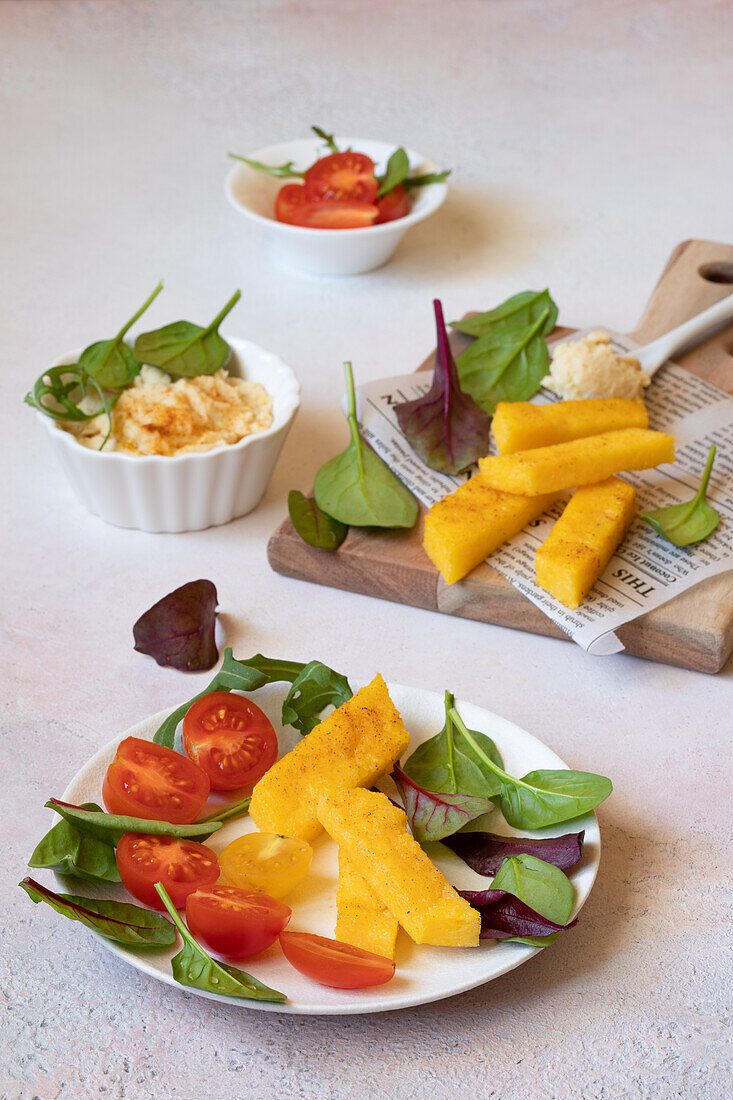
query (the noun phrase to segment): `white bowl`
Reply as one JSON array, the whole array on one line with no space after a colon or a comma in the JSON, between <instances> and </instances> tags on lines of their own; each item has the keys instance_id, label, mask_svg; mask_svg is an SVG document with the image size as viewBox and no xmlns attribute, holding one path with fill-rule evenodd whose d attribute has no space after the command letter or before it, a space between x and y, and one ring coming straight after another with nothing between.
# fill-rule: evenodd
<instances>
[{"instance_id":1,"label":"white bowl","mask_svg":"<svg viewBox=\"0 0 733 1100\"><path fill-rule=\"evenodd\" d=\"M436 211L444 201L448 190L445 183L430 184L411 191L411 212L403 218L379 225L350 229L325 229L294 226L275 220L275 197L281 186L291 181L272 177L237 161L226 177L225 192L228 200L236 210L260 226L279 259L291 266L316 275L356 275L375 269L390 258L407 230ZM273 166L293 161L297 170L304 170L327 153L322 141L315 137L264 147L246 154L248 158ZM374 160L378 174L384 171L388 159L397 146L393 143L346 138L336 138L337 145L365 153ZM411 150L406 150L412 175L438 171L436 164Z\"/></svg>"},{"instance_id":2,"label":"white bowl","mask_svg":"<svg viewBox=\"0 0 733 1100\"><path fill-rule=\"evenodd\" d=\"M49 436L53 448L83 506L110 524L150 532L178 533L224 524L255 509L266 489L300 402L300 388L293 370L273 354L248 341L227 337L232 353L226 369L233 375L261 382L273 399L273 423L268 429L209 451L175 456L141 456L87 449L50 417L37 413ZM83 348L59 358L52 366L76 362Z\"/></svg>"}]
</instances>

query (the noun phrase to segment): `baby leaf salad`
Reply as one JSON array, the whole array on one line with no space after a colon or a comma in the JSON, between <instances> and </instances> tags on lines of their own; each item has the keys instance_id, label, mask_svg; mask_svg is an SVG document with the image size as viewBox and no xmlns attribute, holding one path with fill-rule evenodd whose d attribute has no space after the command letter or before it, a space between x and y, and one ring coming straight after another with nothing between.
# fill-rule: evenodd
<instances>
[{"instance_id":1,"label":"baby leaf salad","mask_svg":"<svg viewBox=\"0 0 733 1100\"><path fill-rule=\"evenodd\" d=\"M104 411L109 427L100 449L104 447L112 429L112 410L123 390L134 382L145 364L161 368L175 378L214 374L227 364L231 349L218 332L219 326L242 295L238 289L212 321L205 327L186 321L178 321L156 330L138 335L133 346L124 341L127 332L149 307L164 288L161 281L142 305L111 339L98 341L85 348L77 362L50 368L41 375L25 398L27 404L54 420L78 422L92 419Z\"/></svg>"},{"instance_id":2,"label":"baby leaf salad","mask_svg":"<svg viewBox=\"0 0 733 1100\"><path fill-rule=\"evenodd\" d=\"M500 749L486 733L466 727L451 693L445 692L443 727L399 763L380 746L384 721L404 728L380 677L355 695L346 677L316 660L305 663L256 656L238 661L227 647L221 667L206 690L177 708L162 722L151 741L129 736L120 742L104 777L100 794L105 810L96 801L75 805L52 798L45 804L60 816L29 858L30 868L57 872L75 884L70 892L59 893L27 877L20 884L31 899L133 951L173 947L179 935L183 946L171 959L171 974L180 985L245 999L284 1003L287 997L238 967L279 942L285 958L305 976L335 988L351 989L384 984L396 971L391 957L360 947L358 934L347 941L287 929L294 910L281 900L307 877L314 852L302 834L287 836L281 831L245 832L217 853L207 842L228 822L248 813L253 788L252 816L260 827L267 797L288 807L297 795L282 791L269 772L297 759L297 773L317 803L319 782L327 799L340 795L329 778L340 750L329 739L346 727L354 758L382 759L382 769L368 773L388 783L391 766L395 810L382 795L343 787L342 794L381 799L402 834L430 869L431 846L440 841L486 882L480 889L457 892L444 886L475 923L473 942L504 939L544 947L574 925L575 888L565 873L582 860L584 832L537 839L532 831L560 825L587 814L611 794L611 781L599 775L563 769L533 771L518 779L505 768ZM272 683L283 683L282 720L306 738L278 763L278 738L270 721L249 695ZM481 816L499 812L510 827L531 835L505 835L474 828ZM358 698L375 689L384 692L384 717ZM86 896L83 885L104 892L105 896ZM346 868L352 890L357 869ZM385 865L378 875L400 874Z\"/></svg>"},{"instance_id":3,"label":"baby leaf salad","mask_svg":"<svg viewBox=\"0 0 733 1100\"><path fill-rule=\"evenodd\" d=\"M275 202L275 216L278 221L307 228L326 229L362 228L381 224L401 218L410 212L409 192L415 188L443 181L451 172L447 171L410 176L409 156L401 145L391 154L383 174L377 175L375 162L365 154L351 149L339 149L333 136L313 125L312 130L324 143L329 152L307 168L299 170L291 160L281 165L270 165L232 153L230 157L246 164L251 168L279 179L297 179L303 182L285 184L278 192Z\"/></svg>"}]
</instances>

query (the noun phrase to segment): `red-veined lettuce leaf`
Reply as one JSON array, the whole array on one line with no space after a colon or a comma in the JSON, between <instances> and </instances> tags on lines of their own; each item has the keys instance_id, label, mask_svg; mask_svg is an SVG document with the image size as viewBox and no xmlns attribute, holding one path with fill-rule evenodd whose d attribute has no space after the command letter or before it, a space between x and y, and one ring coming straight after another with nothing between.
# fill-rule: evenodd
<instances>
[{"instance_id":1,"label":"red-veined lettuce leaf","mask_svg":"<svg viewBox=\"0 0 733 1100\"><path fill-rule=\"evenodd\" d=\"M434 300L437 331L437 346L433 379L430 390L422 397L394 406L400 428L417 454L429 467L448 474L456 474L466 469L487 453L490 418L468 393L461 389L458 373L447 335L440 300Z\"/></svg>"},{"instance_id":2,"label":"red-veined lettuce leaf","mask_svg":"<svg viewBox=\"0 0 733 1100\"><path fill-rule=\"evenodd\" d=\"M505 891L488 889L483 891L459 891L457 892L481 913L481 926L480 939L501 939L535 937L542 937L556 934L577 924L577 917L564 926L544 917L512 894Z\"/></svg>"},{"instance_id":3,"label":"red-veined lettuce leaf","mask_svg":"<svg viewBox=\"0 0 733 1100\"><path fill-rule=\"evenodd\" d=\"M392 776L402 796L409 824L415 839L422 843L441 840L454 833L474 819L494 809L494 804L489 798L457 793L441 793L427 790L413 781L399 766L395 765Z\"/></svg>"},{"instance_id":4,"label":"red-veined lettuce leaf","mask_svg":"<svg viewBox=\"0 0 733 1100\"><path fill-rule=\"evenodd\" d=\"M141 616L133 626L134 649L153 657L159 665L185 671L201 671L210 669L216 664L218 653L215 640L216 609L218 600L216 586L209 580L201 579L183 585L160 600Z\"/></svg>"}]
</instances>

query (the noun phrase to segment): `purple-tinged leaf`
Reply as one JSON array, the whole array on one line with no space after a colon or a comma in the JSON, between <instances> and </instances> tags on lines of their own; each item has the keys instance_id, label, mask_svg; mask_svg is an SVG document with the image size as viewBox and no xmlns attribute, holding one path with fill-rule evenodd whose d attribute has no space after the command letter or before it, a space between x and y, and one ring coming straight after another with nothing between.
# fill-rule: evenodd
<instances>
[{"instance_id":1,"label":"purple-tinged leaf","mask_svg":"<svg viewBox=\"0 0 733 1100\"><path fill-rule=\"evenodd\" d=\"M480 939L505 939L517 937L542 937L554 934L577 925L577 917L565 925L555 923L540 914L513 895L504 890L490 890L457 892L481 913L481 926Z\"/></svg>"},{"instance_id":2,"label":"purple-tinged leaf","mask_svg":"<svg viewBox=\"0 0 733 1100\"><path fill-rule=\"evenodd\" d=\"M415 839L422 843L441 840L454 833L474 819L494 809L494 803L489 799L472 795L441 793L426 790L414 782L399 766L395 765L392 776L401 794L410 827Z\"/></svg>"},{"instance_id":3,"label":"purple-tinged leaf","mask_svg":"<svg viewBox=\"0 0 733 1100\"><path fill-rule=\"evenodd\" d=\"M448 474L456 474L466 469L487 453L490 422L490 418L468 393L461 389L457 369L448 340L440 300L434 300L437 331L437 347L433 380L430 390L422 397L394 406L400 428L417 454L429 467Z\"/></svg>"},{"instance_id":4,"label":"purple-tinged leaf","mask_svg":"<svg viewBox=\"0 0 733 1100\"><path fill-rule=\"evenodd\" d=\"M561 869L571 868L581 860L585 831L544 839L504 836L483 832L460 833L444 839L444 843L463 860L472 870L481 875L492 876L497 873L504 859L521 854L528 854Z\"/></svg>"},{"instance_id":5,"label":"purple-tinged leaf","mask_svg":"<svg viewBox=\"0 0 733 1100\"><path fill-rule=\"evenodd\" d=\"M200 671L212 668L219 657L215 641L216 608L218 599L215 585L210 580L202 579L185 584L164 597L140 617L133 627L135 650L153 657L159 665L185 671Z\"/></svg>"}]
</instances>

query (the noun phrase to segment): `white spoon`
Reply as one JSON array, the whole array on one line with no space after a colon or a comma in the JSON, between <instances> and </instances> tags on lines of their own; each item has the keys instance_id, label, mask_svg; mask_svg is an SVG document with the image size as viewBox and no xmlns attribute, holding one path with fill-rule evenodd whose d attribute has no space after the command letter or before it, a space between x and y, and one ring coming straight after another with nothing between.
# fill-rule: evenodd
<instances>
[{"instance_id":1,"label":"white spoon","mask_svg":"<svg viewBox=\"0 0 733 1100\"><path fill-rule=\"evenodd\" d=\"M725 298L664 335L644 346L633 350L632 355L639 360L643 373L650 379L660 367L677 352L698 343L717 329L724 326L726 322L733 320L733 292Z\"/></svg>"}]
</instances>

